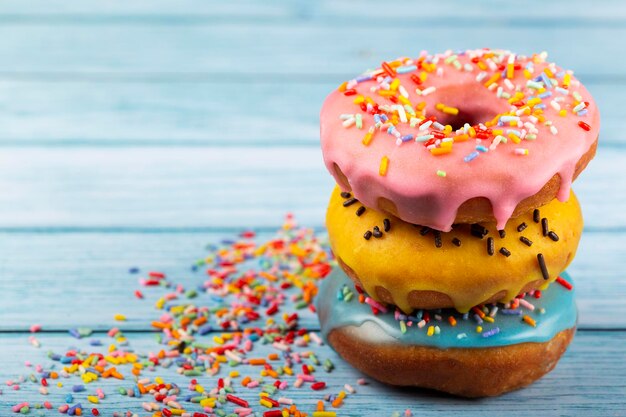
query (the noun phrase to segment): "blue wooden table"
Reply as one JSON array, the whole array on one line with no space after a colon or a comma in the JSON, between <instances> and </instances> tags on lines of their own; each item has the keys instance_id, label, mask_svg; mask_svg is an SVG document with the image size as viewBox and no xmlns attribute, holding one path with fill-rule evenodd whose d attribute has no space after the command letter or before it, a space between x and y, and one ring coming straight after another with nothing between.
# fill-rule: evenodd
<instances>
[{"instance_id":1,"label":"blue wooden table","mask_svg":"<svg viewBox=\"0 0 626 417\"><path fill-rule=\"evenodd\" d=\"M194 282L188 266L206 253L204 246L249 228L257 231L262 242L280 226L285 212L293 212L301 223L322 232L324 209L333 183L322 164L318 141L318 112L325 95L343 81L386 58L420 52L489 46L529 53L548 50L551 60L575 71L597 100L603 118L597 157L575 185L586 219L584 239L570 271L577 283L580 318L576 339L555 370L531 387L498 398L468 401L422 391L388 388L372 382L347 398L338 415L379 416L410 410L417 416L490 415L626 416L626 222L626 150L623 130L626 89L626 8L621 0L590 2L575 0L530 3L486 1L479 3L427 1L415 5L400 1L252 1L207 2L198 0L165 1L3 0L0 9L0 381L26 379L17 391L6 385L0 397L0 415L5 417L18 402L64 404L68 388L54 388L45 399L27 377L35 371L24 362L48 364L47 351L64 352L69 346L87 348L90 338L76 340L67 330L86 326L108 344L105 332L115 325L123 330L137 353L159 350L150 322L156 318L153 299L138 301L133 294L137 278L128 274L129 267L164 271L184 282ZM101 383L108 396L98 407L102 415L129 410L144 416L141 401L116 394L116 389L129 381ZM362 377L324 346L319 354L334 361L336 369L324 377L332 393ZM288 394L310 413L321 395L312 391L291 389ZM39 350L29 343L29 327L40 323ZM301 324L314 330L318 326L313 314L303 314ZM173 378L184 386L188 379L173 372ZM126 314L127 321L115 322L114 314ZM86 404L84 392L74 398ZM209 385L210 376L199 377Z\"/></svg>"}]
</instances>

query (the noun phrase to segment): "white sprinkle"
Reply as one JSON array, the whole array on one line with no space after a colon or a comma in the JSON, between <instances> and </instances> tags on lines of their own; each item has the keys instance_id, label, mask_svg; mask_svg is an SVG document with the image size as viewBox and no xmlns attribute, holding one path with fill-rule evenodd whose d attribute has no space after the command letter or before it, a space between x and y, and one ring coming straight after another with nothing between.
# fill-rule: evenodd
<instances>
[{"instance_id":1,"label":"white sprinkle","mask_svg":"<svg viewBox=\"0 0 626 417\"><path fill-rule=\"evenodd\" d=\"M354 115L352 114L342 114L338 117L342 120L346 120L354 117Z\"/></svg>"},{"instance_id":2,"label":"white sprinkle","mask_svg":"<svg viewBox=\"0 0 626 417\"><path fill-rule=\"evenodd\" d=\"M432 120L428 120L428 121L422 124L419 128L420 131L423 131L428 129L432 124L433 123Z\"/></svg>"},{"instance_id":3,"label":"white sprinkle","mask_svg":"<svg viewBox=\"0 0 626 417\"><path fill-rule=\"evenodd\" d=\"M515 86L514 85L511 81L510 79L506 78L505 77L504 82L505 86L510 90L514 90Z\"/></svg>"},{"instance_id":4,"label":"white sprinkle","mask_svg":"<svg viewBox=\"0 0 626 417\"><path fill-rule=\"evenodd\" d=\"M399 114L400 120L402 123L406 123L408 121L406 113L404 107L401 105L396 105L395 108Z\"/></svg>"},{"instance_id":5,"label":"white sprinkle","mask_svg":"<svg viewBox=\"0 0 626 417\"><path fill-rule=\"evenodd\" d=\"M550 103L550 106L557 112L561 110L561 108L557 101L556 100L552 100Z\"/></svg>"},{"instance_id":6,"label":"white sprinkle","mask_svg":"<svg viewBox=\"0 0 626 417\"><path fill-rule=\"evenodd\" d=\"M476 80L477 82L481 82L487 77L488 73L483 71L480 71L476 77Z\"/></svg>"},{"instance_id":7,"label":"white sprinkle","mask_svg":"<svg viewBox=\"0 0 626 417\"><path fill-rule=\"evenodd\" d=\"M582 102L580 103L572 109L573 111L573 112L577 113L585 108L586 106L584 102Z\"/></svg>"},{"instance_id":8,"label":"white sprinkle","mask_svg":"<svg viewBox=\"0 0 626 417\"><path fill-rule=\"evenodd\" d=\"M429 87L428 87L421 92L423 96L425 96L432 93L436 91L436 87L432 86L431 86Z\"/></svg>"},{"instance_id":9,"label":"white sprinkle","mask_svg":"<svg viewBox=\"0 0 626 417\"><path fill-rule=\"evenodd\" d=\"M405 88L404 86L400 85L399 87L399 91L402 96L406 98L410 98L409 97L408 91Z\"/></svg>"},{"instance_id":10,"label":"white sprinkle","mask_svg":"<svg viewBox=\"0 0 626 417\"><path fill-rule=\"evenodd\" d=\"M342 122L342 124L344 128L348 128L355 124L356 120L353 116L352 118L346 120Z\"/></svg>"},{"instance_id":11,"label":"white sprinkle","mask_svg":"<svg viewBox=\"0 0 626 417\"><path fill-rule=\"evenodd\" d=\"M553 135L557 135L558 134L558 130L557 130L556 126L552 125L551 127L550 125L550 131Z\"/></svg>"}]
</instances>

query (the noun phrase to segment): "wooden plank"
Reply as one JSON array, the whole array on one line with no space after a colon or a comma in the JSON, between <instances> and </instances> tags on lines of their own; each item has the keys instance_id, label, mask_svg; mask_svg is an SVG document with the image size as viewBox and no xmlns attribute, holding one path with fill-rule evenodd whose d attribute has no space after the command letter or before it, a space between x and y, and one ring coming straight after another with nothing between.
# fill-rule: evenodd
<instances>
[{"instance_id":1,"label":"wooden plank","mask_svg":"<svg viewBox=\"0 0 626 417\"><path fill-rule=\"evenodd\" d=\"M369 385L359 386L355 381L363 375L351 368L326 346L314 348L321 361L330 358L337 368L327 375L321 367L316 376L327 383L327 388L316 394L306 386L300 389L290 387L282 394L294 399L303 411L312 412L317 401L327 394L337 394L347 382L357 388L357 393L348 396L339 412L341 416L385 416L408 409L417 416L456 416L487 415L528 416L528 409L543 416L583 415L588 416L625 416L626 406L624 368L626 332L578 332L572 344L554 371L529 387L500 397L469 401L422 390L394 388L368 380ZM23 366L25 362L48 365L52 362L46 358L49 349L62 354L70 345L90 351L105 351L110 341L103 337L104 348L89 347L87 339L78 341L65 336L41 334L37 336L43 345L39 351L29 346L26 334L1 334L0 339L0 380L14 379L21 375L28 377L34 370ZM107 397L97 406L102 415L111 415L115 411L130 410L142 414L141 403L150 397L131 398L118 395L118 387L131 388L132 380L120 381L109 379L88 384L86 392L72 393L75 401L87 405L86 396L92 394L96 388L102 388ZM39 384L29 382L22 383L19 392L6 388L0 398L0 411L7 416L11 406L26 401L34 404L49 400L55 407L65 403L65 396L72 391L72 386L82 384L80 378L63 379L64 389L52 385L46 397L38 394ZM130 346L138 353L160 350L150 334L129 335ZM178 375L173 367L169 369L158 368L156 373L146 372L148 377L161 376L168 382L177 382L186 396L190 378ZM251 402L253 409L261 413L265 410L257 404L258 389L243 389L235 382L236 394ZM217 382L217 378L227 376L225 372L214 377L205 376L197 379L201 385L213 387ZM241 366L236 369L243 375L258 376L260 367ZM251 355L264 356L271 352L269 346L256 345ZM119 366L124 372L128 373L127 366ZM55 409L45 415L57 415ZM225 410L233 410L232 405L226 405ZM294 382L292 377L287 379L290 385Z\"/></svg>"},{"instance_id":2,"label":"wooden plank","mask_svg":"<svg viewBox=\"0 0 626 417\"><path fill-rule=\"evenodd\" d=\"M205 77L258 79L268 77L285 81L341 74L341 78L354 76L383 60L418 52L422 49L440 51L494 44L495 38L517 53L528 54L545 50L550 51L552 60L579 73L583 81L612 77L621 79L626 67L626 61L609 58L622 55L626 48L622 43L606 42L606 39L619 39L626 34L626 26L548 25L539 32L535 26L471 24L463 29L463 36L453 29L457 22L430 28L418 19L407 20L400 31L392 19L386 28L378 28L375 38L369 25L350 21L349 16L344 24L333 22L311 22L291 20L270 25L263 22L230 22L226 19L195 25L167 25L124 25L103 23L94 31L90 25L24 24L8 22L0 27L0 39L9 40L0 43L0 75L4 77L27 77L45 78L50 75L73 79L78 74L124 77L130 73L144 77L160 75L183 79L200 75ZM419 47L407 47L407 40L418 40ZM608 59L611 65L598 65Z\"/></svg>"},{"instance_id":3,"label":"wooden plank","mask_svg":"<svg viewBox=\"0 0 626 417\"><path fill-rule=\"evenodd\" d=\"M261 148L215 147L183 148L158 147L100 148L95 147L49 148L4 148L0 156L0 230L39 228L88 228L247 227L280 225L284 212L293 211L305 225L322 226L328 197L334 183L322 163L321 152L318 148L278 147ZM624 228L626 224L622 211L626 206L626 182L610 180L621 176L626 158L626 149L616 148L605 152L601 151L575 185L584 209L588 228ZM606 197L612 195L611 203L614 210L606 210Z\"/></svg>"},{"instance_id":4,"label":"wooden plank","mask_svg":"<svg viewBox=\"0 0 626 417\"><path fill-rule=\"evenodd\" d=\"M78 21L84 21L92 17L106 18L127 16L147 18L161 16L195 18L222 16L233 18L244 16L253 16L258 19L271 18L293 18L299 16L311 19L330 19L340 17L349 17L353 19L368 19L375 13L377 19L392 19L396 21L408 18L423 18L470 19L474 22L478 19L496 19L507 15L514 23L532 17L537 21L584 18L588 20L594 19L615 20L623 18L625 13L619 0L604 1L589 7L587 2L562 0L553 1L540 7L521 8L515 3L503 3L495 1L485 1L470 8L460 7L465 4L460 0L449 1L444 3L434 0L427 0L420 2L419 7L408 7L400 0L386 0L384 7L380 7L380 3L374 0L362 0L357 7L349 0L327 0L312 2L301 0L267 0L262 3L246 0L232 0L228 2L208 2L200 0L180 0L175 3L162 0L137 0L130 2L119 0L98 1L94 0L30 0L26 2L18 0L4 0L0 8L0 17L13 18L31 18L40 17L51 21L56 17L73 18Z\"/></svg>"},{"instance_id":5,"label":"wooden plank","mask_svg":"<svg viewBox=\"0 0 626 417\"><path fill-rule=\"evenodd\" d=\"M290 146L319 146L319 110L326 95L338 86L339 80L335 82L285 84L262 82L246 84L229 82L213 83L126 82L122 83L13 81L0 84L0 145L109 145L184 145L253 146L281 145ZM589 87L601 109L602 117L602 134L600 146L623 144L626 139L622 133L622 116L620 102L626 94L626 84L602 84L592 83Z\"/></svg>"},{"instance_id":6,"label":"wooden plank","mask_svg":"<svg viewBox=\"0 0 626 417\"><path fill-rule=\"evenodd\" d=\"M154 233L0 233L0 252L4 255L0 266L0 285L3 291L1 330L25 330L35 323L43 324L45 329L63 331L76 326L84 326L99 330L106 330L113 326L131 330L149 330L150 322L160 316L160 312L154 309L154 302L165 292L160 289L143 288L138 283L139 275L128 274L129 267L140 267L144 275L151 270L166 272L172 281L191 289L203 283L206 276L201 272L191 273L191 265L206 255L205 245L236 236L235 232L221 231L179 232ZM585 233L578 254L569 270L575 281L580 314L579 323L580 328L626 328L626 306L622 301L626 296L626 247L620 243L624 240L624 233ZM317 318L305 309L299 311L302 326L313 329L318 328ZM125 322L114 322L114 314L125 314L129 319ZM135 299L134 292L138 288L146 294L146 300ZM259 242L267 240L274 233L266 232L259 235ZM210 303L209 297L201 296L193 302ZM293 305L288 304L282 309L287 312L294 312Z\"/></svg>"}]
</instances>

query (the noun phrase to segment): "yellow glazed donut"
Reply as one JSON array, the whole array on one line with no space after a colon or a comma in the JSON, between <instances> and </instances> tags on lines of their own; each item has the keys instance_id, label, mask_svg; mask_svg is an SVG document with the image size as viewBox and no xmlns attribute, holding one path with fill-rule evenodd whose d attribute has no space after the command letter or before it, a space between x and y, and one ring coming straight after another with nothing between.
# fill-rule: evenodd
<instances>
[{"instance_id":1,"label":"yellow glazed donut","mask_svg":"<svg viewBox=\"0 0 626 417\"><path fill-rule=\"evenodd\" d=\"M509 221L503 231L498 231L495 223L469 224L454 225L452 231L445 233L408 223L365 207L351 195L335 187L330 199L326 220L331 247L344 271L376 301L393 304L408 314L415 309L455 308L461 312L466 312L474 306L485 303L508 302L521 293L545 288L563 272L574 257L583 227L583 219L578 201L572 191L567 202L562 203L556 200Z\"/></svg>"}]
</instances>

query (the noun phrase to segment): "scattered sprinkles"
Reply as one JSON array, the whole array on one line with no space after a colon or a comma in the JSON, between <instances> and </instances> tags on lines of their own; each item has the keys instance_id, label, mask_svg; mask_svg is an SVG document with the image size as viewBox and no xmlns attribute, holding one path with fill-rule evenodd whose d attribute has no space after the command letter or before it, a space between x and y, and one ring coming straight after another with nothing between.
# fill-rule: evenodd
<instances>
[{"instance_id":1,"label":"scattered sprinkles","mask_svg":"<svg viewBox=\"0 0 626 417\"><path fill-rule=\"evenodd\" d=\"M42 396L42 402L19 402L11 407L14 413L30 414L54 409L60 414L126 417L138 415L126 410L108 412L119 403L118 395L134 400L141 414L163 417L256 416L270 417L299 416L335 417L338 411L357 392L351 385L331 383L325 377L335 368L331 360L319 357L319 346L323 344L319 335L298 324L303 311L315 312L313 301L317 291L317 283L331 271L333 262L328 245L310 229L298 227L289 215L286 221L275 237L257 244L254 232L243 232L240 238L209 246L207 254L191 266L191 273L197 275L196 284L189 288L172 280L163 272L153 271L140 275L139 283L145 290L144 299L153 299L157 311L152 325L156 331L157 340L149 350L131 348L130 340L116 327L101 337L87 328L71 329L70 336L89 339L89 349L71 347L63 352L48 352L49 365L35 365L28 376L5 382L15 391L34 383ZM300 405L289 395L304 389L320 393L317 407L306 404ZM353 298L347 290L341 297L346 303ZM108 320L125 320L126 316L120 314ZM31 332L39 332L42 326L32 325ZM387 311L385 307L374 302L380 312ZM49 394L55 394L50 401L43 400ZM129 274L140 274L134 266ZM115 390L108 381L117 381ZM350 193L342 193L345 199L351 198ZM100 406L107 405L107 414Z\"/></svg>"}]
</instances>

